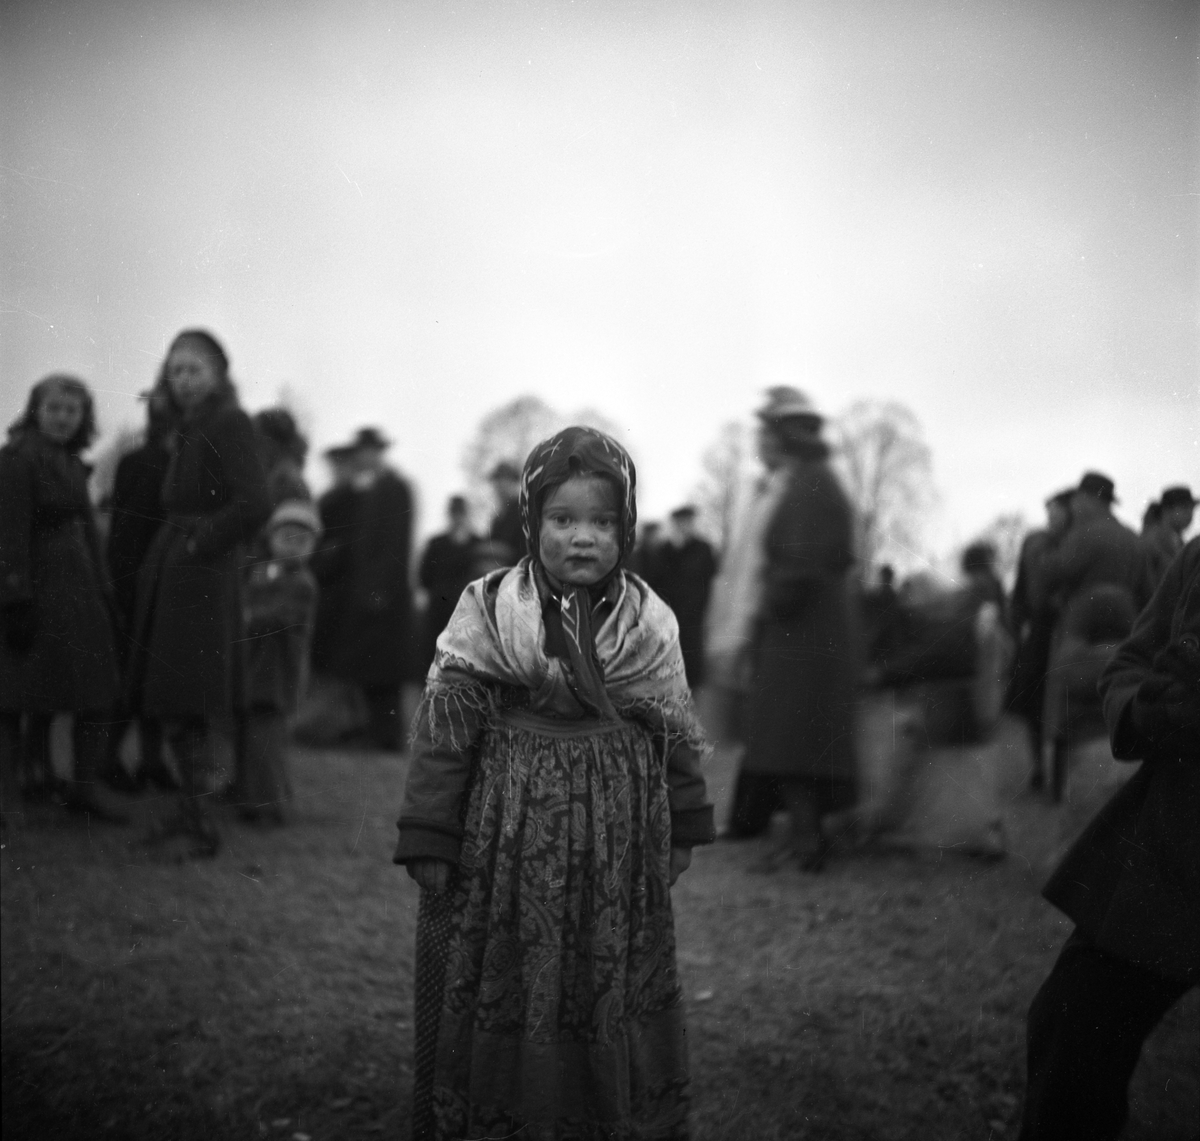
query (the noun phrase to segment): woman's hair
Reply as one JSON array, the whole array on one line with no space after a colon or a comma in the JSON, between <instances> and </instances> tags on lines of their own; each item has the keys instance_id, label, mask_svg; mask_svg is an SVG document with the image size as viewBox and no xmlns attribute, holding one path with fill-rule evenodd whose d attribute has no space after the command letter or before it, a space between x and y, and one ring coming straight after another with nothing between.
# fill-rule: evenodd
<instances>
[{"instance_id":1,"label":"woman's hair","mask_svg":"<svg viewBox=\"0 0 1200 1141\"><path fill-rule=\"evenodd\" d=\"M69 374L55 373L43 378L32 387L23 414L9 427L9 436L14 437L29 431L38 431L38 411L43 399L51 389L56 389L78 397L83 405L83 415L79 428L65 446L70 453L77 454L86 449L93 441L97 433L94 402L91 392L82 380Z\"/></svg>"},{"instance_id":2,"label":"woman's hair","mask_svg":"<svg viewBox=\"0 0 1200 1141\"><path fill-rule=\"evenodd\" d=\"M165 394L173 423L177 423L182 417L183 411L179 406L169 385L167 370L170 357L175 348L185 344L198 351L209 360L217 380L216 389L212 398L219 400L236 399L236 391L230 376L229 359L222 345L212 334L202 329L185 329L174 338L162 363L153 390Z\"/></svg>"}]
</instances>

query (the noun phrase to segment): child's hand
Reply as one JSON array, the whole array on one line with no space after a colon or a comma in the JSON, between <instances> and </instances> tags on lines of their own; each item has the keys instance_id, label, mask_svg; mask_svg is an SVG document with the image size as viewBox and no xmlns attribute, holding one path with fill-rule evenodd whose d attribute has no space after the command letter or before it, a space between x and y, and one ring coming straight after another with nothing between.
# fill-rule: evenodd
<instances>
[{"instance_id":1,"label":"child's hand","mask_svg":"<svg viewBox=\"0 0 1200 1141\"><path fill-rule=\"evenodd\" d=\"M692 855L691 848L672 847L670 855L669 876L669 885L673 886L681 874L690 866Z\"/></svg>"},{"instance_id":2,"label":"child's hand","mask_svg":"<svg viewBox=\"0 0 1200 1141\"><path fill-rule=\"evenodd\" d=\"M409 861L406 866L409 875L425 890L435 893L440 893L446 890L449 884L452 867L449 862L436 858L421 858Z\"/></svg>"}]
</instances>

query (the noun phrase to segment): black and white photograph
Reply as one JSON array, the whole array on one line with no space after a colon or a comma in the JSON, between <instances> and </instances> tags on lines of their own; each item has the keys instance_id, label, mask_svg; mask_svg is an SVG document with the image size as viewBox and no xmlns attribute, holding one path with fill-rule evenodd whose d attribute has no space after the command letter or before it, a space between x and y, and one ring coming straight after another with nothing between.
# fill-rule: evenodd
<instances>
[{"instance_id":1,"label":"black and white photograph","mask_svg":"<svg viewBox=\"0 0 1200 1141\"><path fill-rule=\"evenodd\" d=\"M0 0L0 1131L19 1141L1197 1141L1200 1120L1200 0L445 0Z\"/></svg>"}]
</instances>

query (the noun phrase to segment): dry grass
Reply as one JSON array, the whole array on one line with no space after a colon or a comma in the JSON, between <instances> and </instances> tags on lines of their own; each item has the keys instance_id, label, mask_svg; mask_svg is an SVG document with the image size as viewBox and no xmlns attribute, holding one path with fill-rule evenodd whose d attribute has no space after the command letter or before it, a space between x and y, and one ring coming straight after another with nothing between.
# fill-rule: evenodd
<instances>
[{"instance_id":1,"label":"dry grass","mask_svg":"<svg viewBox=\"0 0 1200 1141\"><path fill-rule=\"evenodd\" d=\"M298 820L280 832L260 832L230 825L228 849L213 863L157 866L131 840L130 830L86 829L46 812L7 832L3 854L3 1129L5 1138L347 1138L403 1135L411 1060L411 969L416 890L388 860L404 766L393 757L308 751L297 755ZM822 877L748 875L757 844L720 844L701 853L676 890L681 969L689 1006L698 1141L750 1138L1011 1138L1020 1094L1024 1011L1068 926L1037 898L1035 877L1021 860L986 865L957 857L878 855L840 862ZM1161 1029L1137 1078L1135 1138L1194 1137L1200 1095L1192 1068L1200 1003L1189 1001ZM143 816L162 806L142 801Z\"/></svg>"}]
</instances>

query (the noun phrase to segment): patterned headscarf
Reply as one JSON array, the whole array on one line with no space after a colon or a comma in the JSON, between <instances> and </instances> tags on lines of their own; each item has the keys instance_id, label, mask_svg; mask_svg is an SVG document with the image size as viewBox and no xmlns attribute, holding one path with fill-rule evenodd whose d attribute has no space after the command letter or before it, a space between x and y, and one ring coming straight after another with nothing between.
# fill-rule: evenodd
<instances>
[{"instance_id":1,"label":"patterned headscarf","mask_svg":"<svg viewBox=\"0 0 1200 1141\"><path fill-rule=\"evenodd\" d=\"M627 451L610 436L593 428L574 426L565 429L535 446L525 463L521 479L519 504L523 528L531 557L539 564L540 523L542 506L549 491L577 475L599 475L609 479L617 486L619 505L619 567L633 549L636 533L636 469Z\"/></svg>"},{"instance_id":2,"label":"patterned headscarf","mask_svg":"<svg viewBox=\"0 0 1200 1141\"><path fill-rule=\"evenodd\" d=\"M521 480L519 503L524 531L539 590L543 597L548 651L570 661L574 693L585 709L601 718L616 719L617 714L605 688L604 674L595 643L593 617L599 602L595 596L599 587L605 586L604 597L612 593L620 567L632 549L636 535L636 469L626 450L609 436L593 428L578 426L565 429L536 446L526 461ZM612 480L617 492L619 516L619 550L617 566L604 583L591 587L566 585L556 589L550 584L540 560L540 527L542 506L549 491L575 476L592 475Z\"/></svg>"}]
</instances>

